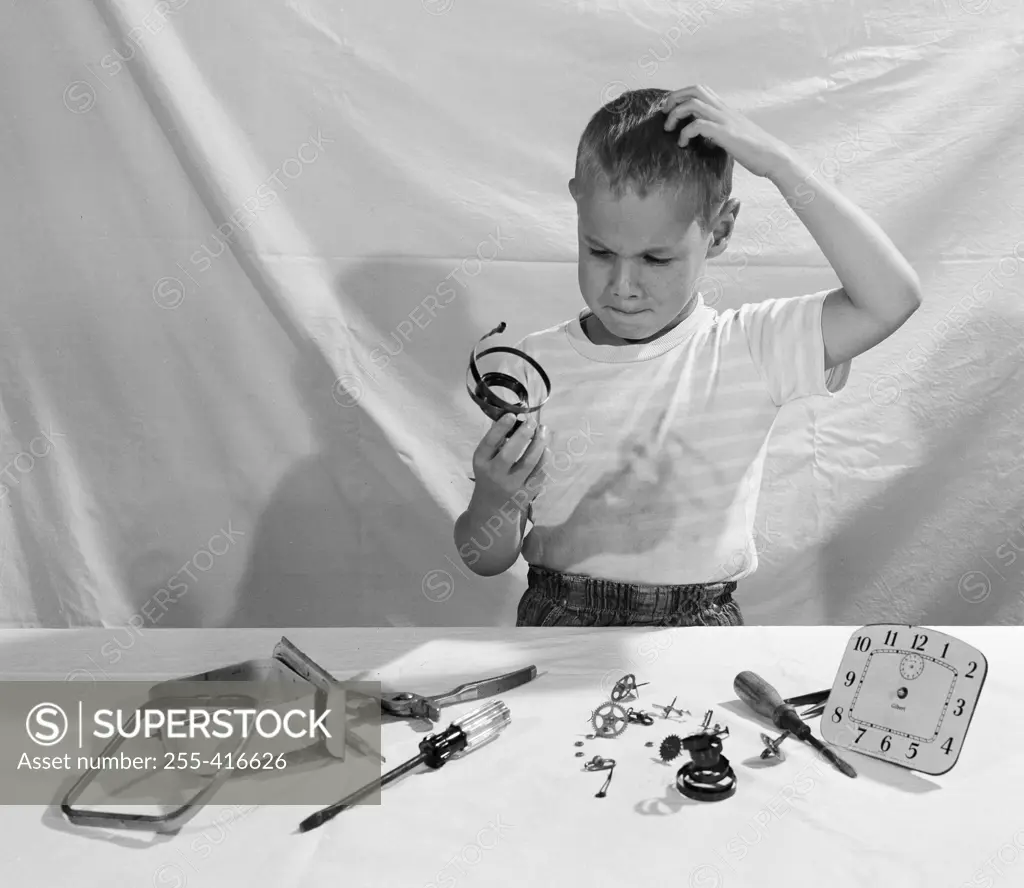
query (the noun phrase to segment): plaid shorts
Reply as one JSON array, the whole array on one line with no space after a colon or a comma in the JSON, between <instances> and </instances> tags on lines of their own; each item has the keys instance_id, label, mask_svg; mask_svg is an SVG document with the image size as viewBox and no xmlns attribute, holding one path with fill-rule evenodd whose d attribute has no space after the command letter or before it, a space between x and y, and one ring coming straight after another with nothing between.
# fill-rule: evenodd
<instances>
[{"instance_id":1,"label":"plaid shorts","mask_svg":"<svg viewBox=\"0 0 1024 888\"><path fill-rule=\"evenodd\" d=\"M564 573L530 565L528 576L528 588L518 605L517 626L538 627L564 626L573 627L644 626L742 626L744 622L739 606L731 597L737 586L734 581L699 585L657 585L622 583L576 574Z\"/></svg>"}]
</instances>

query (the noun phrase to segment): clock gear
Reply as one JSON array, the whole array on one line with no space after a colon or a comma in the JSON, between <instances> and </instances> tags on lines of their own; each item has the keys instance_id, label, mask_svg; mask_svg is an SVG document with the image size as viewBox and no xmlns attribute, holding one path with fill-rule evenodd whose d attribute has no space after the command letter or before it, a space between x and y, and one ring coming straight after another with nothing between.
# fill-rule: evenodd
<instances>
[{"instance_id":1,"label":"clock gear","mask_svg":"<svg viewBox=\"0 0 1024 888\"><path fill-rule=\"evenodd\" d=\"M596 736L600 737L613 738L622 734L628 726L629 718L625 709L617 703L610 702L601 705L593 712L590 720Z\"/></svg>"},{"instance_id":2,"label":"clock gear","mask_svg":"<svg viewBox=\"0 0 1024 888\"><path fill-rule=\"evenodd\" d=\"M683 744L683 739L676 735L668 735L662 742L659 748L659 755L663 762L670 762L679 756L682 750Z\"/></svg>"}]
</instances>

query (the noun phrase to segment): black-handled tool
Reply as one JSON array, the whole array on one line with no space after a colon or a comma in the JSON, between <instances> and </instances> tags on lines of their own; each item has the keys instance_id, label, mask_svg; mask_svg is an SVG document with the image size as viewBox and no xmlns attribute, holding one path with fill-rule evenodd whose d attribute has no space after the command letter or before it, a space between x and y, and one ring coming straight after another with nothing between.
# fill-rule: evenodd
<instances>
[{"instance_id":1,"label":"black-handled tool","mask_svg":"<svg viewBox=\"0 0 1024 888\"><path fill-rule=\"evenodd\" d=\"M430 736L419 742L419 754L393 769L380 778L351 793L341 800L310 815L299 824L299 832L307 832L318 827L372 792L390 783L421 765L438 770L452 757L474 750L496 738L510 724L510 713L508 707L500 700L484 705L451 724L445 731Z\"/></svg>"},{"instance_id":2,"label":"black-handled tool","mask_svg":"<svg viewBox=\"0 0 1024 888\"><path fill-rule=\"evenodd\" d=\"M810 743L828 761L848 777L854 778L858 775L853 768L813 735L809 726L801 719L794 706L785 702L775 688L754 672L745 671L738 674L734 681L734 689L740 699L756 713L768 719L780 730L788 731L798 739Z\"/></svg>"}]
</instances>

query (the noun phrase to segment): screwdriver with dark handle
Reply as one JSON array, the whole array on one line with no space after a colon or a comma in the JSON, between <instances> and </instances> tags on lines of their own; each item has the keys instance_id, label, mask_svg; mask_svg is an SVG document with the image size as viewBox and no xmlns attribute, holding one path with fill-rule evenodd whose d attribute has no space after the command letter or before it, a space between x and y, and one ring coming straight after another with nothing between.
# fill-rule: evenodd
<instances>
[{"instance_id":1,"label":"screwdriver with dark handle","mask_svg":"<svg viewBox=\"0 0 1024 888\"><path fill-rule=\"evenodd\" d=\"M800 740L808 742L839 770L848 777L854 778L858 775L853 768L833 751L812 735L811 729L800 717L794 706L785 703L775 688L755 673L747 670L738 674L734 681L734 689L740 699L756 713L770 720L777 728L789 732Z\"/></svg>"},{"instance_id":2,"label":"screwdriver with dark handle","mask_svg":"<svg viewBox=\"0 0 1024 888\"><path fill-rule=\"evenodd\" d=\"M474 750L496 738L509 725L511 717L508 708L502 701L498 700L477 708L452 724L444 731L427 737L419 743L419 754L375 780L350 794L341 800L310 815L299 824L299 832L306 832L316 828L330 820L342 811L350 807L373 790L381 788L423 764L433 769L439 769L452 757Z\"/></svg>"}]
</instances>

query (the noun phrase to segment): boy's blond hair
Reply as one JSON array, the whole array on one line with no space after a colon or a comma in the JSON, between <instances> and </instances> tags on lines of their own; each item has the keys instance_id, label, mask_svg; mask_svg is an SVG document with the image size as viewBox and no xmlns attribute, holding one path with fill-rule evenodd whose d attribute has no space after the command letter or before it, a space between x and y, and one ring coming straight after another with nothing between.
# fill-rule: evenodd
<instances>
[{"instance_id":1,"label":"boy's blond hair","mask_svg":"<svg viewBox=\"0 0 1024 888\"><path fill-rule=\"evenodd\" d=\"M657 108L669 91L661 89L641 89L628 92L599 109L591 118L580 138L576 158L575 177L581 191L603 182L618 196L630 188L643 199L650 191L665 188L695 196L698 203L697 220L705 234L710 230L714 217L731 194L733 161L728 152L699 136L690 140L685 149L678 146L679 133L693 118L684 118L672 132L664 129L665 114Z\"/></svg>"}]
</instances>

